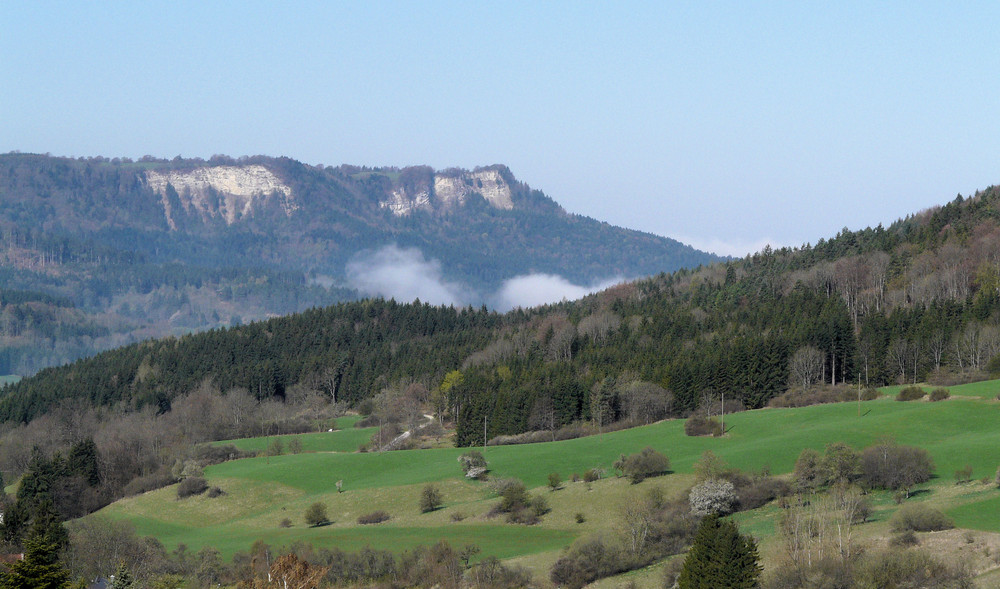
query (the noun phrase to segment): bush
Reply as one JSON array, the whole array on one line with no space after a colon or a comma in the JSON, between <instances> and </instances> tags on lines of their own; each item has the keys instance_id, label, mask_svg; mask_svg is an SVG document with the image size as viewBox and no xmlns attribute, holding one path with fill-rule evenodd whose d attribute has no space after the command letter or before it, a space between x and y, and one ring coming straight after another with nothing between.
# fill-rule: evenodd
<instances>
[{"instance_id":1,"label":"bush","mask_svg":"<svg viewBox=\"0 0 1000 589\"><path fill-rule=\"evenodd\" d=\"M378 524L389 520L391 517L385 510L378 510L373 512L359 516L357 520L358 523L363 525Z\"/></svg>"},{"instance_id":2,"label":"bush","mask_svg":"<svg viewBox=\"0 0 1000 589\"><path fill-rule=\"evenodd\" d=\"M972 481L972 476L973 470L971 465L966 464L963 468L955 471L954 477L957 483L966 483Z\"/></svg>"},{"instance_id":3,"label":"bush","mask_svg":"<svg viewBox=\"0 0 1000 589\"><path fill-rule=\"evenodd\" d=\"M183 499L191 496L200 494L206 491L208 487L206 480L201 477L189 477L185 479L178 485L177 492L178 499Z\"/></svg>"},{"instance_id":4,"label":"bush","mask_svg":"<svg viewBox=\"0 0 1000 589\"><path fill-rule=\"evenodd\" d=\"M920 532L938 531L954 528L954 522L939 510L921 503L915 503L902 506L890 519L891 529L895 532L915 531Z\"/></svg>"},{"instance_id":5,"label":"bush","mask_svg":"<svg viewBox=\"0 0 1000 589\"><path fill-rule=\"evenodd\" d=\"M292 523L291 519L287 518L283 518L278 524L280 528L288 528L292 527Z\"/></svg>"},{"instance_id":6,"label":"bush","mask_svg":"<svg viewBox=\"0 0 1000 589\"><path fill-rule=\"evenodd\" d=\"M901 390L898 394L896 398L897 401L913 401L921 399L927 394L920 387L914 386L910 386Z\"/></svg>"},{"instance_id":7,"label":"bush","mask_svg":"<svg viewBox=\"0 0 1000 589\"><path fill-rule=\"evenodd\" d=\"M482 478L487 472L487 462L481 452L473 450L464 453L457 458L460 464L466 477L478 479Z\"/></svg>"},{"instance_id":8,"label":"bush","mask_svg":"<svg viewBox=\"0 0 1000 589\"><path fill-rule=\"evenodd\" d=\"M464 520L466 516L465 516L464 512L458 511L451 513L450 518L452 522L459 522Z\"/></svg>"},{"instance_id":9,"label":"bush","mask_svg":"<svg viewBox=\"0 0 1000 589\"><path fill-rule=\"evenodd\" d=\"M950 393L948 389L942 388L935 388L931 393L929 399L932 402L936 402L944 400L950 398Z\"/></svg>"},{"instance_id":10,"label":"bush","mask_svg":"<svg viewBox=\"0 0 1000 589\"><path fill-rule=\"evenodd\" d=\"M706 418L700 415L696 414L687 419L684 426L685 434L689 436L718 436L723 435L722 426L717 420Z\"/></svg>"},{"instance_id":11,"label":"bush","mask_svg":"<svg viewBox=\"0 0 1000 589\"><path fill-rule=\"evenodd\" d=\"M437 487L431 484L427 484L422 490L420 502L420 509L422 513L426 513L431 512L439 508L443 503L441 495Z\"/></svg>"},{"instance_id":12,"label":"bush","mask_svg":"<svg viewBox=\"0 0 1000 589\"><path fill-rule=\"evenodd\" d=\"M902 532L895 535L890 538L888 544L893 547L911 547L919 544L919 540L916 535L911 529L906 531Z\"/></svg>"},{"instance_id":13,"label":"bush","mask_svg":"<svg viewBox=\"0 0 1000 589\"><path fill-rule=\"evenodd\" d=\"M274 438L269 444L265 453L269 456L278 456L283 454L284 450L284 446L282 440L279 438Z\"/></svg>"},{"instance_id":14,"label":"bush","mask_svg":"<svg viewBox=\"0 0 1000 589\"><path fill-rule=\"evenodd\" d=\"M315 502L307 508L304 514L304 519L307 525L314 527L329 523L329 519L327 513L327 509L324 503L319 502Z\"/></svg>"},{"instance_id":15,"label":"bush","mask_svg":"<svg viewBox=\"0 0 1000 589\"><path fill-rule=\"evenodd\" d=\"M869 401L878 399L881 395L877 389L870 387L866 387L862 392L861 397L862 401Z\"/></svg>"},{"instance_id":16,"label":"bush","mask_svg":"<svg viewBox=\"0 0 1000 589\"><path fill-rule=\"evenodd\" d=\"M592 468L585 471L583 477L584 483L591 483L600 479L600 473L599 469ZM998 467L998 485L1000 485L1000 467Z\"/></svg>"},{"instance_id":17,"label":"bush","mask_svg":"<svg viewBox=\"0 0 1000 589\"><path fill-rule=\"evenodd\" d=\"M934 467L928 452L924 449L910 446L902 446L887 442L866 448L862 453L861 462L862 479L869 487L893 490L907 490L912 486L929 480Z\"/></svg>"},{"instance_id":18,"label":"bush","mask_svg":"<svg viewBox=\"0 0 1000 589\"><path fill-rule=\"evenodd\" d=\"M641 483L645 478L665 473L670 467L669 460L666 456L650 447L646 447L641 452L627 456L622 455L619 460L615 463L614 467L628 477L633 484Z\"/></svg>"},{"instance_id":19,"label":"bush","mask_svg":"<svg viewBox=\"0 0 1000 589\"><path fill-rule=\"evenodd\" d=\"M303 449L301 440L297 437L294 437L289 440L288 447L289 452L293 454L300 454Z\"/></svg>"},{"instance_id":20,"label":"bush","mask_svg":"<svg viewBox=\"0 0 1000 589\"><path fill-rule=\"evenodd\" d=\"M790 390L773 398L768 402L768 406L780 408L792 408L857 400L857 389L847 386L835 386L828 385L812 389L806 391L800 390Z\"/></svg>"},{"instance_id":21,"label":"bush","mask_svg":"<svg viewBox=\"0 0 1000 589\"><path fill-rule=\"evenodd\" d=\"M736 501L733 482L717 479L711 479L694 486L689 495L689 500L691 511L695 516L720 515L726 515L732 512Z\"/></svg>"},{"instance_id":22,"label":"bush","mask_svg":"<svg viewBox=\"0 0 1000 589\"><path fill-rule=\"evenodd\" d=\"M207 494L208 498L216 498L225 494L225 492L220 488L216 486L212 486L214 487L209 488Z\"/></svg>"},{"instance_id":23,"label":"bush","mask_svg":"<svg viewBox=\"0 0 1000 589\"><path fill-rule=\"evenodd\" d=\"M554 491L560 488L562 482L561 478L559 474L555 472L548 474L548 485L552 491Z\"/></svg>"},{"instance_id":24,"label":"bush","mask_svg":"<svg viewBox=\"0 0 1000 589\"><path fill-rule=\"evenodd\" d=\"M587 520L586 519L585 515L581 512L577 512L575 515L575 520L577 524L581 524L585 522Z\"/></svg>"}]
</instances>

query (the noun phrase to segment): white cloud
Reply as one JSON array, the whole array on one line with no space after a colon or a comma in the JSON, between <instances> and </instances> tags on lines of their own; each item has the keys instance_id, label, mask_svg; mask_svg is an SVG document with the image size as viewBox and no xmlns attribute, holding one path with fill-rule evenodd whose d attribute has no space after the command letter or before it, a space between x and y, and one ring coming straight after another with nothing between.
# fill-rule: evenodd
<instances>
[{"instance_id":1,"label":"white cloud","mask_svg":"<svg viewBox=\"0 0 1000 589\"><path fill-rule=\"evenodd\" d=\"M621 282L621 278L612 279L588 286L582 286L574 284L560 276L548 274L533 274L519 276L505 281L501 288L492 298L493 306L502 312L519 307L528 308L561 301L579 299L591 293L599 291Z\"/></svg>"},{"instance_id":2,"label":"white cloud","mask_svg":"<svg viewBox=\"0 0 1000 589\"><path fill-rule=\"evenodd\" d=\"M436 305L450 305L463 306L475 298L469 290L461 284L444 281L439 260L426 260L421 251L415 248L400 248L393 243L376 251L357 255L347 264L346 274L349 285L365 294L394 299L401 302L411 302L416 299Z\"/></svg>"}]
</instances>

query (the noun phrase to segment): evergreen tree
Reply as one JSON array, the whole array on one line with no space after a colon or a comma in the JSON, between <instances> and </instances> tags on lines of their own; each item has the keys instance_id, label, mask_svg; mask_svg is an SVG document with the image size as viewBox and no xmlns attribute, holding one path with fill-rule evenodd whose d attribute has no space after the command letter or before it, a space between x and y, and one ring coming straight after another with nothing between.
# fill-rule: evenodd
<instances>
[{"instance_id":1,"label":"evergreen tree","mask_svg":"<svg viewBox=\"0 0 1000 589\"><path fill-rule=\"evenodd\" d=\"M115 573L111 589L134 589L136 586L135 581L124 562L121 562L118 567Z\"/></svg>"},{"instance_id":2,"label":"evergreen tree","mask_svg":"<svg viewBox=\"0 0 1000 589\"><path fill-rule=\"evenodd\" d=\"M756 543L751 537L740 534L737 526L734 522L719 519L717 515L710 515L703 519L683 566L678 582L679 589L755 589L759 587L760 568Z\"/></svg>"},{"instance_id":3,"label":"evergreen tree","mask_svg":"<svg viewBox=\"0 0 1000 589\"><path fill-rule=\"evenodd\" d=\"M67 587L70 575L68 570L64 568L58 560L59 544L51 540L48 535L39 528L35 528L25 543L24 559L10 564L5 572L0 573L0 589L62 589Z\"/></svg>"}]
</instances>

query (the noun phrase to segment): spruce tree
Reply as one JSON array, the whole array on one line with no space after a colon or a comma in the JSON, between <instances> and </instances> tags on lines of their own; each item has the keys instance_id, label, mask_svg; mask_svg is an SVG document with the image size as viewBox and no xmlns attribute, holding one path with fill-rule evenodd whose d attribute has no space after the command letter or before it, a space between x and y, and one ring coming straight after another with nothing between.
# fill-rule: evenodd
<instances>
[{"instance_id":1,"label":"spruce tree","mask_svg":"<svg viewBox=\"0 0 1000 589\"><path fill-rule=\"evenodd\" d=\"M761 569L759 565L756 543L751 537L740 534L736 524L728 520L722 520L713 514L705 517L702 521L691 548L685 560L678 582L679 589L758 589Z\"/></svg>"},{"instance_id":2,"label":"spruce tree","mask_svg":"<svg viewBox=\"0 0 1000 589\"><path fill-rule=\"evenodd\" d=\"M36 528L25 542L24 560L16 561L7 566L7 570L0 575L0 589L62 589L67 587L70 575L68 570L63 567L58 559L59 547L58 543L50 539L48 534Z\"/></svg>"}]
</instances>

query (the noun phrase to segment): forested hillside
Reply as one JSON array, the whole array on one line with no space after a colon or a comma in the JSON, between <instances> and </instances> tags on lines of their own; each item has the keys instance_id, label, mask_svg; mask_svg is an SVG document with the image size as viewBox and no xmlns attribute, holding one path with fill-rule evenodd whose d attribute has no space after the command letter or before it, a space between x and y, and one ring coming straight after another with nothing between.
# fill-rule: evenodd
<instances>
[{"instance_id":1,"label":"forested hillside","mask_svg":"<svg viewBox=\"0 0 1000 589\"><path fill-rule=\"evenodd\" d=\"M100 405L155 406L166 412L172 399L210 378L221 390L244 389L263 400L281 396L293 383L310 387L329 398L354 403L413 382L438 393L439 403L457 422L459 444L482 444L484 416L489 437L589 420L602 424L625 418L642 421L687 413L722 394L748 408L761 407L781 393L806 390L818 383L868 385L926 380L955 381L973 378L995 367L1000 347L1000 190L990 189L882 227L848 231L810 247L764 251L744 259L625 284L579 301L501 315L489 311L365 300L260 323L125 347L66 367L49 369L5 389L0 405L0 419L26 422L66 396Z\"/></svg>"},{"instance_id":2,"label":"forested hillside","mask_svg":"<svg viewBox=\"0 0 1000 589\"><path fill-rule=\"evenodd\" d=\"M462 304L480 304L509 278L532 273L554 274L584 286L615 277L639 277L708 263L718 258L666 238L615 227L565 212L552 199L520 182L504 166L437 172L427 167L383 168L311 166L285 158L216 156L209 159L75 159L15 153L0 155L0 290L35 293L64 301L59 314L28 313L23 305L0 303L0 374L31 374L42 368L143 339L234 325L360 298L359 286L346 273L349 262L389 246L417 250L424 259L439 261L440 281L462 286Z\"/></svg>"}]
</instances>

